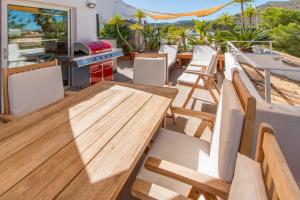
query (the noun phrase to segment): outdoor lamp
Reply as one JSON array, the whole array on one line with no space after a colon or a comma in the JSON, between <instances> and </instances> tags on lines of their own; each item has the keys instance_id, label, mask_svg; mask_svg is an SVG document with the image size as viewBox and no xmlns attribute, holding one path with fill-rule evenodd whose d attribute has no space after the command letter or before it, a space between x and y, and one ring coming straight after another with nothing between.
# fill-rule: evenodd
<instances>
[{"instance_id":1,"label":"outdoor lamp","mask_svg":"<svg viewBox=\"0 0 300 200\"><path fill-rule=\"evenodd\" d=\"M93 9L96 7L96 0L88 0L87 3L87 7Z\"/></svg>"}]
</instances>

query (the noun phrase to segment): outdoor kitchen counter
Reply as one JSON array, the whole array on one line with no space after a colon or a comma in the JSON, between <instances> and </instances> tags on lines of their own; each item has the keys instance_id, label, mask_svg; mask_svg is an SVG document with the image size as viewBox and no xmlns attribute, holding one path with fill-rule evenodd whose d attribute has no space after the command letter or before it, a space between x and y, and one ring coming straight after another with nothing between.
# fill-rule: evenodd
<instances>
[{"instance_id":1,"label":"outdoor kitchen counter","mask_svg":"<svg viewBox=\"0 0 300 200\"><path fill-rule=\"evenodd\" d=\"M172 101L178 93L177 89L146 86L109 82L102 82L70 96L55 104L7 124L0 126L0 199L86 199L112 199L116 198L152 137L161 124Z\"/></svg>"}]
</instances>

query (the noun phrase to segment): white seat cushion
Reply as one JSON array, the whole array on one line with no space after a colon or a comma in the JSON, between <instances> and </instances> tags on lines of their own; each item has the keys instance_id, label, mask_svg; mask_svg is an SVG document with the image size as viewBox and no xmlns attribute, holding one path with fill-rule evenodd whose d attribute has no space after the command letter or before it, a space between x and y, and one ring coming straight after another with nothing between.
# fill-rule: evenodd
<instances>
[{"instance_id":1,"label":"white seat cushion","mask_svg":"<svg viewBox=\"0 0 300 200\"><path fill-rule=\"evenodd\" d=\"M11 114L15 116L19 117L24 115L35 111L59 100L64 98L64 90L62 80L62 74L60 66L52 66L54 67L49 67L16 74L9 76L8 81L8 88L10 107Z\"/></svg>"},{"instance_id":2,"label":"white seat cushion","mask_svg":"<svg viewBox=\"0 0 300 200\"><path fill-rule=\"evenodd\" d=\"M151 85L158 86L162 86L166 84L167 80L167 71L166 60L163 58L138 58L140 57L136 58L135 57L134 66L133 82L139 84Z\"/></svg>"},{"instance_id":3,"label":"white seat cushion","mask_svg":"<svg viewBox=\"0 0 300 200\"><path fill-rule=\"evenodd\" d=\"M150 156L165 160L182 165L195 170L203 173L207 173L208 169L207 170L209 159L209 143L200 139L195 138L182 134L165 129L161 129L150 150L145 161ZM190 186L182 183L178 181L153 173L145 169L143 164L137 176L137 178L148 181L172 190L181 194L186 195L191 188Z\"/></svg>"},{"instance_id":4,"label":"white seat cushion","mask_svg":"<svg viewBox=\"0 0 300 200\"><path fill-rule=\"evenodd\" d=\"M199 75L187 73L183 73L178 79L178 83L181 84L196 84L197 78L198 80ZM200 79L198 86L204 87L204 83L203 79Z\"/></svg>"},{"instance_id":5,"label":"white seat cushion","mask_svg":"<svg viewBox=\"0 0 300 200\"><path fill-rule=\"evenodd\" d=\"M267 200L267 197L260 164L254 161L249 158L239 154L237 158L235 172L229 195L229 200Z\"/></svg>"},{"instance_id":6,"label":"white seat cushion","mask_svg":"<svg viewBox=\"0 0 300 200\"><path fill-rule=\"evenodd\" d=\"M189 65L186 70L189 71L206 72L204 71L206 71L206 67L195 66Z\"/></svg>"}]
</instances>

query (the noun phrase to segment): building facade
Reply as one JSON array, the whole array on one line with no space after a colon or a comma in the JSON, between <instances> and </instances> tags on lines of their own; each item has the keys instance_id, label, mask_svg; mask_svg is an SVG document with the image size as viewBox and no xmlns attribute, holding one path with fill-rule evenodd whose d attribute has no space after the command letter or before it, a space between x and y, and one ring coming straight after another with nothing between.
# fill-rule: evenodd
<instances>
[{"instance_id":1,"label":"building facade","mask_svg":"<svg viewBox=\"0 0 300 200\"><path fill-rule=\"evenodd\" d=\"M134 19L133 18L133 17L137 9L129 5L128 5L121 0L97 0L97 12L99 16L100 22L102 21L104 23L108 22L114 15L118 14L124 17L128 20Z\"/></svg>"}]
</instances>

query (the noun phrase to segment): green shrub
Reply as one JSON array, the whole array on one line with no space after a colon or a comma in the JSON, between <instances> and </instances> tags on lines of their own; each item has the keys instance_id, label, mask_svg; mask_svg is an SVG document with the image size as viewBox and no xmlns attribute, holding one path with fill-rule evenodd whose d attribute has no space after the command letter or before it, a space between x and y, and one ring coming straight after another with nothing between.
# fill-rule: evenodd
<instances>
[{"instance_id":1,"label":"green shrub","mask_svg":"<svg viewBox=\"0 0 300 200\"><path fill-rule=\"evenodd\" d=\"M274 45L275 48L281 51L283 51L289 54L300 57L300 24L292 23L291 23L287 25L280 25L276 28L271 31L271 35L275 42Z\"/></svg>"},{"instance_id":2,"label":"green shrub","mask_svg":"<svg viewBox=\"0 0 300 200\"><path fill-rule=\"evenodd\" d=\"M265 29L271 29L276 28L280 25L284 25L284 26L289 24L292 23L300 24L300 12L297 10L293 10L282 8L267 8L260 13L260 17L261 23L260 21L260 26Z\"/></svg>"},{"instance_id":3,"label":"green shrub","mask_svg":"<svg viewBox=\"0 0 300 200\"><path fill-rule=\"evenodd\" d=\"M117 43L119 47L123 48L124 52L127 53L129 52L129 48L128 47L120 37L117 30L116 26L112 24L104 24L104 25L100 32L100 37L105 38L115 38L117 39ZM120 26L120 31L123 37L128 40L130 32L129 28L126 26L122 26L121 28Z\"/></svg>"}]
</instances>

